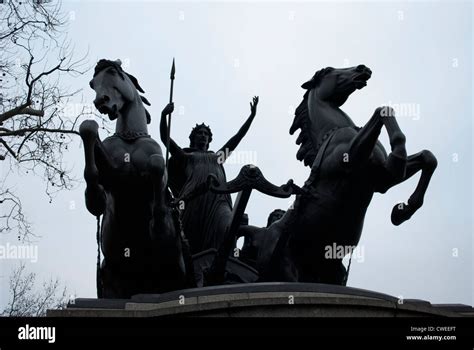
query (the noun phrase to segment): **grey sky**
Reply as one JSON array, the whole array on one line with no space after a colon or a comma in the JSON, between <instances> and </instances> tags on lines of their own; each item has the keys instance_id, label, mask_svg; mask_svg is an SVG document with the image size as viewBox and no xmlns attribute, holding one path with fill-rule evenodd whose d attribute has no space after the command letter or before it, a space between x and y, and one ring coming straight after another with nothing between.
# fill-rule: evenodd
<instances>
[{"instance_id":1,"label":"grey sky","mask_svg":"<svg viewBox=\"0 0 474 350\"><path fill-rule=\"evenodd\" d=\"M176 57L175 106L172 136L182 146L187 146L190 129L196 122L210 124L214 135L211 149L218 149L237 131L249 113L249 103L253 95L261 96L257 116L248 134L238 148L239 154L257 164L270 181L279 185L291 178L301 185L309 175L309 170L296 160L295 136L288 135L294 110L304 96L300 85L324 66L345 67L363 63L372 69L373 75L366 88L353 94L343 108L357 125L363 125L379 105L400 103L407 115L399 117L399 123L407 138L407 147L410 154L429 148L437 157L439 165L427 194L424 206L409 221L396 228L390 222L391 207L399 200L406 201L416 186L418 176L382 195L376 195L368 211L360 244L364 251L364 261L353 261L348 285L404 297L425 299L434 302L455 302L473 304L472 222L472 5L468 2L410 2L388 3L362 2L308 2L292 3L276 2L194 3L69 1L63 5L71 20L69 35L79 54L89 48L91 63L101 58L122 59L126 70L137 77L151 103L152 122L148 130L157 140L159 115L168 98L171 58ZM73 191L60 193L49 205L40 179L24 176L18 179L18 188L36 233L40 235L38 263L27 265L42 277L59 276L78 297L95 297L95 218L86 211L83 197L84 183ZM268 213L277 208L287 208L291 202L252 194L247 210L252 225L265 225ZM70 149L67 158L77 177L81 177L84 161L78 140ZM77 87L84 87L85 101L93 101L93 91L88 88L89 75L66 82ZM244 163L227 164L225 169L231 180ZM8 261L1 272L5 277L17 261ZM0 303L5 303L7 287L3 282ZM14 237L2 237L2 243L15 241ZM383 131L382 141L388 149L387 139Z\"/></svg>"}]
</instances>

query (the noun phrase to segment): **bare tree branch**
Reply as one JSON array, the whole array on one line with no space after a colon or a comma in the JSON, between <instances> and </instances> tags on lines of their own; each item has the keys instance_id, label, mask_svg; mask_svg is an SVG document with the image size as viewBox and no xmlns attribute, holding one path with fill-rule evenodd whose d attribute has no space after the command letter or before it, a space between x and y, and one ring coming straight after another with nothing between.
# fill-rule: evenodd
<instances>
[{"instance_id":1,"label":"bare tree branch","mask_svg":"<svg viewBox=\"0 0 474 350\"><path fill-rule=\"evenodd\" d=\"M24 114L35 116L40 116L40 117L44 116L44 111L42 110L36 110L28 107L28 104L25 103L8 111L4 113L0 114L0 125L2 125L4 121L8 120L8 119L18 115L26 115Z\"/></svg>"},{"instance_id":2,"label":"bare tree branch","mask_svg":"<svg viewBox=\"0 0 474 350\"><path fill-rule=\"evenodd\" d=\"M9 146L4 140L0 138L0 142L14 158L17 158L17 155ZM4 160L5 158L5 156L1 155L0 156L0 160Z\"/></svg>"},{"instance_id":3,"label":"bare tree branch","mask_svg":"<svg viewBox=\"0 0 474 350\"><path fill-rule=\"evenodd\" d=\"M36 280L36 274L31 272L27 272L25 264L21 263L13 272L10 277L9 286L11 296L7 306L0 314L1 316L18 317L41 317L46 316L47 309L55 309L64 308L67 303L67 290L65 286L62 290L58 279L51 279L42 283L42 287L38 290L35 284Z\"/></svg>"},{"instance_id":4,"label":"bare tree branch","mask_svg":"<svg viewBox=\"0 0 474 350\"><path fill-rule=\"evenodd\" d=\"M77 129L81 119L91 117L102 122L103 128L108 132L103 116L93 113L93 107L87 112L83 101L78 102L80 90L71 91L64 82L87 72L90 68L86 63L86 56L77 58L74 53L74 47L67 39L67 22L58 1L41 1L21 2L14 0L5 0L0 6L0 162L3 171L9 164L10 176L4 180L0 192L0 212L10 217L0 217L0 232L11 232L18 230L18 236L25 241L32 234L26 221L22 226L17 220L27 220L20 199L13 191L22 174L31 174L45 178L45 192L51 202L54 194L58 191L73 188L79 181L71 175L71 169L67 168L64 161L69 145L76 140L79 134Z\"/></svg>"},{"instance_id":5,"label":"bare tree branch","mask_svg":"<svg viewBox=\"0 0 474 350\"><path fill-rule=\"evenodd\" d=\"M0 137L11 136L19 135L20 136L24 136L26 133L31 132L41 132L54 133L71 134L78 135L79 137L79 132L75 130L56 129L52 129L37 127L39 128L26 128L20 129L13 131L0 132Z\"/></svg>"},{"instance_id":6,"label":"bare tree branch","mask_svg":"<svg viewBox=\"0 0 474 350\"><path fill-rule=\"evenodd\" d=\"M7 232L16 231L19 241L29 241L31 237L38 237L31 231L31 225L28 221L25 216L20 198L13 193L10 189L5 189L0 192L0 205L2 209L0 217L0 233Z\"/></svg>"}]
</instances>

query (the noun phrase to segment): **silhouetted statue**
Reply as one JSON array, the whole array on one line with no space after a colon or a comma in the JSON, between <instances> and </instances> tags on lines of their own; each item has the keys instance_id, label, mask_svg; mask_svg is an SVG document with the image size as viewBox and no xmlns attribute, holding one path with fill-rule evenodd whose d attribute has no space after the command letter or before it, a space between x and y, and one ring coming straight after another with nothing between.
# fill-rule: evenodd
<instances>
[{"instance_id":1,"label":"silhouetted statue","mask_svg":"<svg viewBox=\"0 0 474 350\"><path fill-rule=\"evenodd\" d=\"M189 287L261 281L315 282L346 285L348 272L342 263L344 256L351 253L360 241L366 211L375 192L383 193L421 171L417 187L406 203L395 204L391 214L391 222L396 226L409 219L422 206L424 197L437 164L435 156L427 150L407 157L405 138L390 107L377 108L367 123L360 129L340 108L354 91L365 87L372 73L365 65L342 69L326 68L316 72L312 79L301 86L306 90L303 100L296 110L290 133L301 130L296 142L300 147L296 157L312 170L302 189L290 180L279 188L268 181L257 167L246 164L234 180L227 182L223 164L247 133L257 111L258 97L252 98L250 115L238 132L217 152L209 151L209 145L213 136L210 128L204 124L197 125L190 133L190 148L180 148L170 137L166 117L172 113L175 104L171 103L163 109L160 125L160 135L172 155L167 170L160 146L149 136L147 128L150 116L143 104L150 104L139 92L143 92L136 78L123 71L119 61L99 60L90 85L96 92L95 106L102 113L117 121L115 134L103 141L99 139L97 122L89 120L82 123L79 131L84 144L87 209L98 218L103 215L102 227L97 237L104 256L102 266L98 267L98 297L115 298L128 298L137 293L156 293ZM293 206L286 211L277 209L270 214L265 228L249 226L245 210L253 190L282 199L297 195ZM392 150L388 155L378 140L382 128L386 129ZM237 238L242 236L246 238L240 258L233 254ZM230 193L238 194L233 208ZM174 62L170 78L174 81ZM182 210L173 209L177 202ZM175 196L167 189L167 183Z\"/></svg>"},{"instance_id":2,"label":"silhouetted statue","mask_svg":"<svg viewBox=\"0 0 474 350\"><path fill-rule=\"evenodd\" d=\"M252 267L256 268L256 264L257 260L259 247L263 238L263 234L266 232L262 230L256 230L254 226L249 226L248 223L246 225L242 225L239 230L239 236L243 236L244 240L240 257L242 261ZM267 220L267 227L282 218L286 211L280 209L276 209L270 213Z\"/></svg>"},{"instance_id":3,"label":"silhouetted statue","mask_svg":"<svg viewBox=\"0 0 474 350\"><path fill-rule=\"evenodd\" d=\"M269 226L283 217L286 211L285 211L281 209L276 209L270 213L267 220L267 226L265 227L269 227Z\"/></svg>"},{"instance_id":4,"label":"silhouetted statue","mask_svg":"<svg viewBox=\"0 0 474 350\"><path fill-rule=\"evenodd\" d=\"M223 164L235 149L246 134L256 114L258 102L258 97L254 97L250 104L251 112L249 117L240 129L218 152L209 151L209 145L212 140L212 133L210 128L204 124L197 125L190 131L190 148L181 148L173 139L169 140L170 152L172 156L169 163L169 185L175 196L179 198L185 198L199 186L207 181L209 175L214 175L217 181L225 184L226 178ZM219 248L223 240L232 212L232 202L229 194L219 194L209 191L185 202L182 217L183 228L190 245L193 254L212 248ZM164 109L162 113L160 128L162 142L167 143L167 129L166 116L174 111L174 104L170 103Z\"/></svg>"},{"instance_id":5,"label":"silhouetted statue","mask_svg":"<svg viewBox=\"0 0 474 350\"><path fill-rule=\"evenodd\" d=\"M261 281L291 281L345 284L347 280L347 272L342 263L342 256L334 252L328 251L328 247L342 247L349 251L358 244L362 231L365 214L375 192L383 193L421 171L421 176L416 189L406 204L398 204L393 209L391 219L395 226L407 220L422 206L424 196L437 163L435 156L428 150L406 157L405 138L396 121L393 109L388 107L378 108L365 126L359 129L340 108L354 91L365 87L372 73L368 67L360 66L343 69L326 68L317 72L311 80L302 85L306 91L302 102L296 110L290 133L301 130L296 142L301 145L296 158L311 168L311 174L294 203L284 216L269 227L258 229L244 225L243 230L257 230L251 236L259 238L257 265ZM392 151L388 156L378 139L382 126L387 130Z\"/></svg>"},{"instance_id":6,"label":"silhouetted statue","mask_svg":"<svg viewBox=\"0 0 474 350\"><path fill-rule=\"evenodd\" d=\"M115 134L101 141L98 134L98 124L92 120L83 121L79 130L83 141L86 161L84 175L87 187L85 195L87 209L97 217L103 215L101 234L97 237L104 256L101 268L98 267L98 296L106 298L128 298L137 293L156 293L185 287L185 268L182 253L182 243L177 219L168 203L170 199L166 186L165 164L160 146L148 134L147 125L150 121L150 116L142 103L149 104L137 91L143 92L136 78L124 72L119 61L99 60L89 86L96 91L95 106L103 114L107 114L111 120L117 120Z\"/></svg>"}]
</instances>

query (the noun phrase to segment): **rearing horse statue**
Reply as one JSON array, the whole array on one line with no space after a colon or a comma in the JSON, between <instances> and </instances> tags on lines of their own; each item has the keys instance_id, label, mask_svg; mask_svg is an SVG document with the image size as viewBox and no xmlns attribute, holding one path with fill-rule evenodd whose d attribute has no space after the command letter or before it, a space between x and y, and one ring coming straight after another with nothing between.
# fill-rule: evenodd
<instances>
[{"instance_id":1,"label":"rearing horse statue","mask_svg":"<svg viewBox=\"0 0 474 350\"><path fill-rule=\"evenodd\" d=\"M344 69L325 68L317 72L311 80L301 86L306 90L303 100L296 110L290 133L301 130L296 142L301 145L296 158L311 168L311 174L294 203L282 218L267 228L243 227L240 234L258 241L257 267L262 281L290 281L346 284L348 272L342 263L342 257L330 249L336 247L353 249L359 242L367 209L375 192L383 193L421 171L421 176L416 189L407 202L395 205L391 216L392 224L399 225L409 218L422 206L424 196L437 163L435 156L426 150L408 157L405 146L405 137L398 125L393 111L390 107L377 108L367 124L360 128L356 127L352 120L340 108L353 92L366 86L372 74L371 70L363 65ZM392 151L388 156L384 148L377 140L383 126L387 130Z\"/></svg>"},{"instance_id":2,"label":"rearing horse statue","mask_svg":"<svg viewBox=\"0 0 474 350\"><path fill-rule=\"evenodd\" d=\"M92 120L87 120L82 123L79 131L84 144L86 190L85 195L87 210L96 217L103 215L100 244L104 257L98 273L98 296L106 298L127 298L138 293L156 293L185 287L186 271L182 251L182 241L176 215L168 204L170 199L167 184L165 165L160 146L148 134L147 125L150 121L150 116L144 105L150 103L138 93L143 91L135 77L124 72L119 61L101 60L97 64L90 86L96 93L94 104L101 114L107 114L111 120L117 120L115 134L101 141L98 135L98 124Z\"/></svg>"}]
</instances>

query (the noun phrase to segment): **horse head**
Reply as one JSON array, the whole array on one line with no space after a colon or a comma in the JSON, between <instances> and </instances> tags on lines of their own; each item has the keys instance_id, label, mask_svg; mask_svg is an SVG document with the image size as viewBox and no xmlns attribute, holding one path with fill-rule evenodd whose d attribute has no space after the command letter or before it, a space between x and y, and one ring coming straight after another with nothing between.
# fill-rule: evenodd
<instances>
[{"instance_id":1,"label":"horse head","mask_svg":"<svg viewBox=\"0 0 474 350\"><path fill-rule=\"evenodd\" d=\"M318 71L311 80L301 85L305 89L310 90L314 89L313 93L316 95L319 100L324 101L338 107L342 106L350 95L355 91L361 89L367 85L367 82L370 78L372 73L370 69L362 64L355 67L345 68L337 68L328 67Z\"/></svg>"},{"instance_id":2,"label":"horse head","mask_svg":"<svg viewBox=\"0 0 474 350\"><path fill-rule=\"evenodd\" d=\"M103 114L107 114L112 121L124 115L124 111L132 104L137 104L143 108L145 112L147 123L150 123L150 115L143 106L142 102L150 106L150 104L145 97L140 96L138 92L144 93L136 78L122 69L120 60L114 61L103 59L96 64L93 78L88 85L97 93L94 102L95 107Z\"/></svg>"},{"instance_id":3,"label":"horse head","mask_svg":"<svg viewBox=\"0 0 474 350\"><path fill-rule=\"evenodd\" d=\"M303 84L302 88L307 90L301 103L295 111L295 118L290 129L290 134L293 134L297 129L301 129L301 133L295 142L301 145L296 158L303 161L305 165L311 166L321 145L331 130L343 127L351 126L355 126L351 119L343 112L339 109L353 92L366 86L367 82L370 78L372 73L370 69L362 64L357 66L349 68L337 68L328 67L317 71L311 79Z\"/></svg>"}]
</instances>

